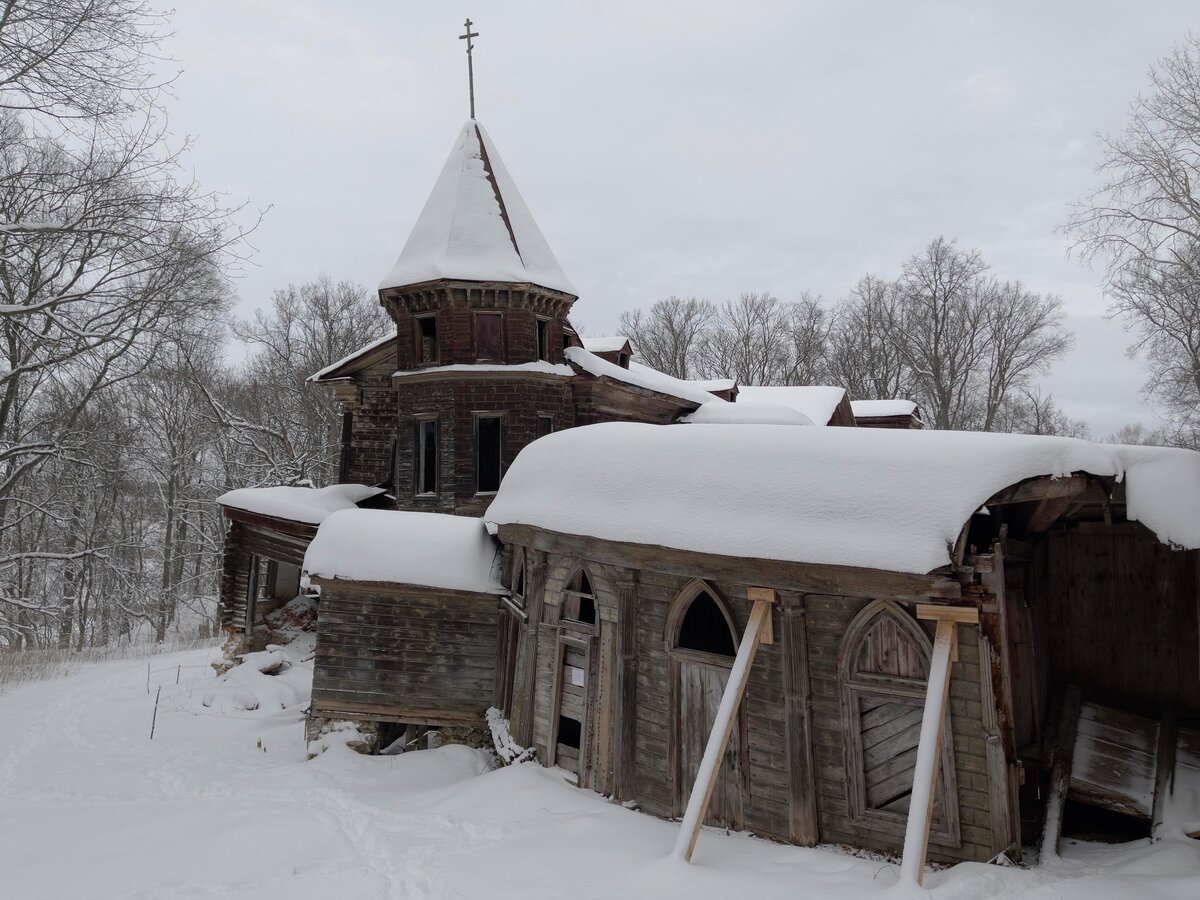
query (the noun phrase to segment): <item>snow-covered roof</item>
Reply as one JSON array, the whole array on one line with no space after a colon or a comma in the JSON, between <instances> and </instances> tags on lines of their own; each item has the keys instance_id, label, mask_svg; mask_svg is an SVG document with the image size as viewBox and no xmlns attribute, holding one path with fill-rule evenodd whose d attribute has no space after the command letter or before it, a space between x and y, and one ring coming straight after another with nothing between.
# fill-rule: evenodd
<instances>
[{"instance_id":1,"label":"snow-covered roof","mask_svg":"<svg viewBox=\"0 0 1200 900\"><path fill-rule=\"evenodd\" d=\"M446 163L395 265L378 286L382 289L410 285L442 278L475 281L527 282L573 295L576 291L565 276L484 128L475 120L468 120L461 130Z\"/></svg>"},{"instance_id":2,"label":"snow-covered roof","mask_svg":"<svg viewBox=\"0 0 1200 900\"><path fill-rule=\"evenodd\" d=\"M724 402L693 382L682 380L645 366L630 366L629 370L607 361L581 347L569 347L564 350L565 358L585 371L597 377L605 376L615 380L698 404L703 404L711 401Z\"/></svg>"},{"instance_id":3,"label":"snow-covered roof","mask_svg":"<svg viewBox=\"0 0 1200 900\"><path fill-rule=\"evenodd\" d=\"M1189 548L1200 548L1200 453L1174 449L1109 445L1062 437L940 431L826 428L657 426L631 423L605 423L560 431L530 444L514 460L484 518L493 525L522 523L554 531L724 555L924 573L949 563L949 548L970 516L995 493L1026 478L1083 472L1126 479L1126 516L1141 521L1163 541Z\"/></svg>"},{"instance_id":4,"label":"snow-covered roof","mask_svg":"<svg viewBox=\"0 0 1200 900\"><path fill-rule=\"evenodd\" d=\"M393 377L420 376L436 373L462 372L469 373L534 373L568 377L574 376L574 371L568 365L550 363L543 360L525 363L508 365L504 364L454 364L394 372Z\"/></svg>"},{"instance_id":5,"label":"snow-covered roof","mask_svg":"<svg viewBox=\"0 0 1200 900\"><path fill-rule=\"evenodd\" d=\"M684 380L683 383L707 392L730 390L736 385L736 379L708 379ZM664 374L653 368L632 359L629 364L629 370L660 375Z\"/></svg>"},{"instance_id":6,"label":"snow-covered roof","mask_svg":"<svg viewBox=\"0 0 1200 900\"><path fill-rule=\"evenodd\" d=\"M316 382L367 355L396 340L397 334L393 331L369 343L308 377L307 381Z\"/></svg>"},{"instance_id":7,"label":"snow-covered roof","mask_svg":"<svg viewBox=\"0 0 1200 900\"><path fill-rule=\"evenodd\" d=\"M839 387L825 386L743 386L739 387L738 402L748 401L766 403L780 404L791 407L803 413L817 425L826 425L845 396L845 390Z\"/></svg>"},{"instance_id":8,"label":"snow-covered roof","mask_svg":"<svg viewBox=\"0 0 1200 900\"><path fill-rule=\"evenodd\" d=\"M580 339L585 349L593 353L608 353L620 351L630 343L628 339L622 336L611 336L607 337L581 337Z\"/></svg>"},{"instance_id":9,"label":"snow-covered roof","mask_svg":"<svg viewBox=\"0 0 1200 900\"><path fill-rule=\"evenodd\" d=\"M305 556L304 568L310 575L323 578L419 585L443 589L498 594L507 593L499 579L499 546L489 535L481 519L441 513L382 510L355 509L336 512L322 523Z\"/></svg>"},{"instance_id":10,"label":"snow-covered roof","mask_svg":"<svg viewBox=\"0 0 1200 900\"><path fill-rule=\"evenodd\" d=\"M357 484L338 484L319 489L297 486L279 486L236 489L223 494L215 501L220 505L266 516L307 524L318 524L336 511L355 508L358 503L385 492L383 488Z\"/></svg>"},{"instance_id":11,"label":"snow-covered roof","mask_svg":"<svg viewBox=\"0 0 1200 900\"><path fill-rule=\"evenodd\" d=\"M909 416L915 414L917 407L916 403L910 400L896 399L884 399L880 400L859 400L851 401L851 406L854 416L867 418L874 417Z\"/></svg>"},{"instance_id":12,"label":"snow-covered roof","mask_svg":"<svg viewBox=\"0 0 1200 900\"><path fill-rule=\"evenodd\" d=\"M773 404L754 402L724 402L714 398L714 402L706 402L694 412L680 418L680 422L692 424L752 424L775 425L799 425L810 426L814 424L810 418L794 408L780 404Z\"/></svg>"}]
</instances>

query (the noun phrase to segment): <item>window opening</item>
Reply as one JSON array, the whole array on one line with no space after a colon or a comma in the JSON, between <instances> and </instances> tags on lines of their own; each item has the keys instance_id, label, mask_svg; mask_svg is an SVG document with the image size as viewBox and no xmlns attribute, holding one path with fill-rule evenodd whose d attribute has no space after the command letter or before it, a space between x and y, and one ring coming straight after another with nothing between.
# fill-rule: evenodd
<instances>
[{"instance_id":1,"label":"window opening","mask_svg":"<svg viewBox=\"0 0 1200 900\"><path fill-rule=\"evenodd\" d=\"M417 493L423 495L437 494L438 488L438 421L431 419L418 422L418 482Z\"/></svg>"},{"instance_id":2,"label":"window opening","mask_svg":"<svg viewBox=\"0 0 1200 900\"><path fill-rule=\"evenodd\" d=\"M566 618L586 624L594 625L596 620L596 609L594 593L589 579L585 572L581 569L572 579L567 588L563 613Z\"/></svg>"},{"instance_id":3,"label":"window opening","mask_svg":"<svg viewBox=\"0 0 1200 900\"><path fill-rule=\"evenodd\" d=\"M558 743L577 750L581 747L581 724L578 720L565 716L560 715L559 719L558 736Z\"/></svg>"},{"instance_id":4,"label":"window opening","mask_svg":"<svg viewBox=\"0 0 1200 900\"><path fill-rule=\"evenodd\" d=\"M420 363L433 363L439 361L439 351L437 337L437 320L436 315L417 317L418 329L418 358Z\"/></svg>"},{"instance_id":5,"label":"window opening","mask_svg":"<svg viewBox=\"0 0 1200 900\"><path fill-rule=\"evenodd\" d=\"M549 361L549 321L544 319L538 319L536 322L536 350L538 359L541 360Z\"/></svg>"},{"instance_id":6,"label":"window opening","mask_svg":"<svg viewBox=\"0 0 1200 900\"><path fill-rule=\"evenodd\" d=\"M502 319L501 314L487 314L477 314L474 319L476 350L476 360L503 360L502 343Z\"/></svg>"},{"instance_id":7,"label":"window opening","mask_svg":"<svg viewBox=\"0 0 1200 900\"><path fill-rule=\"evenodd\" d=\"M476 422L476 477L477 493L492 493L498 490L501 479L502 420L500 416L478 416Z\"/></svg>"},{"instance_id":8,"label":"window opening","mask_svg":"<svg viewBox=\"0 0 1200 900\"><path fill-rule=\"evenodd\" d=\"M736 648L729 624L716 601L707 591L701 591L691 602L681 624L677 646L681 649L686 649L732 657L736 655Z\"/></svg>"},{"instance_id":9,"label":"window opening","mask_svg":"<svg viewBox=\"0 0 1200 900\"><path fill-rule=\"evenodd\" d=\"M539 415L537 425L537 436L541 438L554 432L554 418L550 415Z\"/></svg>"}]
</instances>

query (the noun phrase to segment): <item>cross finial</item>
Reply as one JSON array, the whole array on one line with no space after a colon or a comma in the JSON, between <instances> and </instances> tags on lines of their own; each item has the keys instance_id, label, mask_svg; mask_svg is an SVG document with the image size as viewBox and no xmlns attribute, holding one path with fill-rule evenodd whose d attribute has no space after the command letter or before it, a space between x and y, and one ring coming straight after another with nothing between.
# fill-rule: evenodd
<instances>
[{"instance_id":1,"label":"cross finial","mask_svg":"<svg viewBox=\"0 0 1200 900\"><path fill-rule=\"evenodd\" d=\"M472 23L468 17L465 23L466 33L458 37L467 41L468 70L469 76L470 106L470 115L471 119L475 119L475 105L473 75L473 38L479 36L477 33L471 31Z\"/></svg>"}]
</instances>

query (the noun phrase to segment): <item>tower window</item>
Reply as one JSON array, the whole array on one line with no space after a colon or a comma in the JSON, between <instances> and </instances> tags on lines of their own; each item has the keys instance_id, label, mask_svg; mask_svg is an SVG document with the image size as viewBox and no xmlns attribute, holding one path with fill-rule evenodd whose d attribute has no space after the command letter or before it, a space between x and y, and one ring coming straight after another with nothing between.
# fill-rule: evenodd
<instances>
[{"instance_id":1,"label":"tower window","mask_svg":"<svg viewBox=\"0 0 1200 900\"><path fill-rule=\"evenodd\" d=\"M502 417L498 415L481 415L476 417L476 493L492 493L498 490L501 478L502 452Z\"/></svg>"},{"instance_id":2,"label":"tower window","mask_svg":"<svg viewBox=\"0 0 1200 900\"><path fill-rule=\"evenodd\" d=\"M537 418L537 436L540 438L552 433L554 430L554 416L546 414L539 414Z\"/></svg>"},{"instance_id":3,"label":"tower window","mask_svg":"<svg viewBox=\"0 0 1200 900\"><path fill-rule=\"evenodd\" d=\"M418 421L417 432L417 494L422 495L435 495L438 490L438 424L436 419Z\"/></svg>"},{"instance_id":4,"label":"tower window","mask_svg":"<svg viewBox=\"0 0 1200 900\"><path fill-rule=\"evenodd\" d=\"M476 354L477 360L503 360L502 335L502 315L493 313L478 313L474 319Z\"/></svg>"},{"instance_id":5,"label":"tower window","mask_svg":"<svg viewBox=\"0 0 1200 900\"><path fill-rule=\"evenodd\" d=\"M537 359L542 360L549 361L549 320L541 319L536 319L536 349Z\"/></svg>"},{"instance_id":6,"label":"tower window","mask_svg":"<svg viewBox=\"0 0 1200 900\"><path fill-rule=\"evenodd\" d=\"M416 320L418 327L417 338L418 342L417 353L418 363L436 363L439 358L439 352L437 336L437 320L436 315L419 316Z\"/></svg>"}]
</instances>

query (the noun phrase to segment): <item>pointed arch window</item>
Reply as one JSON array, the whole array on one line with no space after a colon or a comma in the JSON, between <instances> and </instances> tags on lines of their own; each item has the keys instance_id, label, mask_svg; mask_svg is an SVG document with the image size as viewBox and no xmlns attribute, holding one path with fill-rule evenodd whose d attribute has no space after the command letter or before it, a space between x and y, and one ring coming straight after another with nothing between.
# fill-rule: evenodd
<instances>
[{"instance_id":1,"label":"pointed arch window","mask_svg":"<svg viewBox=\"0 0 1200 900\"><path fill-rule=\"evenodd\" d=\"M596 605L595 596L590 579L585 570L581 567L568 582L564 592L564 601L562 613L563 618L584 624L594 626L596 621Z\"/></svg>"},{"instance_id":2,"label":"pointed arch window","mask_svg":"<svg viewBox=\"0 0 1200 900\"><path fill-rule=\"evenodd\" d=\"M845 735L847 788L851 817L856 825L901 835L905 830L921 728L931 647L930 640L916 620L892 602L874 601L855 617L845 635L839 656L839 674ZM948 709L944 726L943 755L930 835L935 842L952 846L960 844L956 780Z\"/></svg>"}]
</instances>

